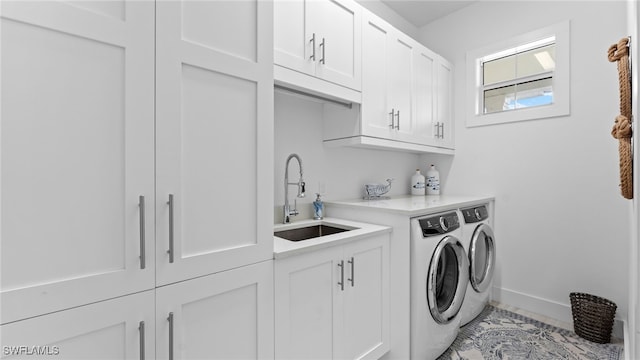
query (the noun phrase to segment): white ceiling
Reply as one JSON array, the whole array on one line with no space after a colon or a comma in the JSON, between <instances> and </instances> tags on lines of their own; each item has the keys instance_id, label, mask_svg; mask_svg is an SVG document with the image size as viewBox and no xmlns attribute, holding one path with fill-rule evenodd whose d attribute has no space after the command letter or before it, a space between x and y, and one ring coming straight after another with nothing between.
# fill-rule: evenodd
<instances>
[{"instance_id":1,"label":"white ceiling","mask_svg":"<svg viewBox=\"0 0 640 360\"><path fill-rule=\"evenodd\" d=\"M456 11L473 3L478 0L467 1L459 0L380 0L385 4L415 26L419 28L437 19Z\"/></svg>"}]
</instances>

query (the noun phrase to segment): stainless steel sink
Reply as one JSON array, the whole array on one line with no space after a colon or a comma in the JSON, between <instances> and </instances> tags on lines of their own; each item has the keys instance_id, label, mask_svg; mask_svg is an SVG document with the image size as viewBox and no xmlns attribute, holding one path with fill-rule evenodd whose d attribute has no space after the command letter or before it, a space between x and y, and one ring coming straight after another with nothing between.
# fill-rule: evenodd
<instances>
[{"instance_id":1,"label":"stainless steel sink","mask_svg":"<svg viewBox=\"0 0 640 360\"><path fill-rule=\"evenodd\" d=\"M294 241L300 241L330 235L347 231L352 230L350 229L340 228L328 225L321 224L319 225L313 225L299 228L277 231L273 235L287 240Z\"/></svg>"}]
</instances>

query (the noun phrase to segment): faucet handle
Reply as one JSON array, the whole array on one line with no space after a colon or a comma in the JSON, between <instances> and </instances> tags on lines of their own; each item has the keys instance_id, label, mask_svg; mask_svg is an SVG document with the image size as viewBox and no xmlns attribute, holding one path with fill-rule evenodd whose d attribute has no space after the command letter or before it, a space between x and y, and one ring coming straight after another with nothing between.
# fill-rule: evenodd
<instances>
[{"instance_id":1,"label":"faucet handle","mask_svg":"<svg viewBox=\"0 0 640 360\"><path fill-rule=\"evenodd\" d=\"M299 215L299 212L297 208L297 199L294 198L294 207L293 209L289 211L290 216L295 216Z\"/></svg>"},{"instance_id":2,"label":"faucet handle","mask_svg":"<svg viewBox=\"0 0 640 360\"><path fill-rule=\"evenodd\" d=\"M299 192L297 196L301 198L305 197L305 185L306 185L304 181L300 181L299 186Z\"/></svg>"}]
</instances>

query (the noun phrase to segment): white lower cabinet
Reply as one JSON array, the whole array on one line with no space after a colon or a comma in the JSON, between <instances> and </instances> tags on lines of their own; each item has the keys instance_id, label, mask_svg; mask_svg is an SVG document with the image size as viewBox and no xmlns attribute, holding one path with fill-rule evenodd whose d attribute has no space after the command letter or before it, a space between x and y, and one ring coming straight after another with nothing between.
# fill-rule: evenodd
<instances>
[{"instance_id":1,"label":"white lower cabinet","mask_svg":"<svg viewBox=\"0 0 640 360\"><path fill-rule=\"evenodd\" d=\"M262 262L130 295L2 325L0 329L2 349L1 358L14 359L27 358L50 359L112 359L273 359L274 351L273 284L273 260Z\"/></svg>"},{"instance_id":2,"label":"white lower cabinet","mask_svg":"<svg viewBox=\"0 0 640 360\"><path fill-rule=\"evenodd\" d=\"M96 359L151 359L155 358L154 341L154 290L139 293L66 310L3 325L0 327L2 350L0 357L10 359L28 358L47 359L77 359L81 360Z\"/></svg>"},{"instance_id":3,"label":"white lower cabinet","mask_svg":"<svg viewBox=\"0 0 640 360\"><path fill-rule=\"evenodd\" d=\"M273 359L274 352L273 323L273 261L266 261L162 287L156 289L156 359Z\"/></svg>"},{"instance_id":4,"label":"white lower cabinet","mask_svg":"<svg viewBox=\"0 0 640 360\"><path fill-rule=\"evenodd\" d=\"M378 359L389 350L389 235L385 234L286 258L275 260L275 355L277 359Z\"/></svg>"}]
</instances>

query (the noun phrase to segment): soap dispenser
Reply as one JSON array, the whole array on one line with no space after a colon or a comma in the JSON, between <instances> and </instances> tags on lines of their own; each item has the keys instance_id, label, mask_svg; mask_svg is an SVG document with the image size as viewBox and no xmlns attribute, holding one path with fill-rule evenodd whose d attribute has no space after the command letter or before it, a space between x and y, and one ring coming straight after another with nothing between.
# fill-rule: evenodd
<instances>
[{"instance_id":1,"label":"soap dispenser","mask_svg":"<svg viewBox=\"0 0 640 360\"><path fill-rule=\"evenodd\" d=\"M320 197L320 193L316 193L317 197L313 203L314 213L314 219L317 220L321 220L323 219L324 205L322 200Z\"/></svg>"}]
</instances>

